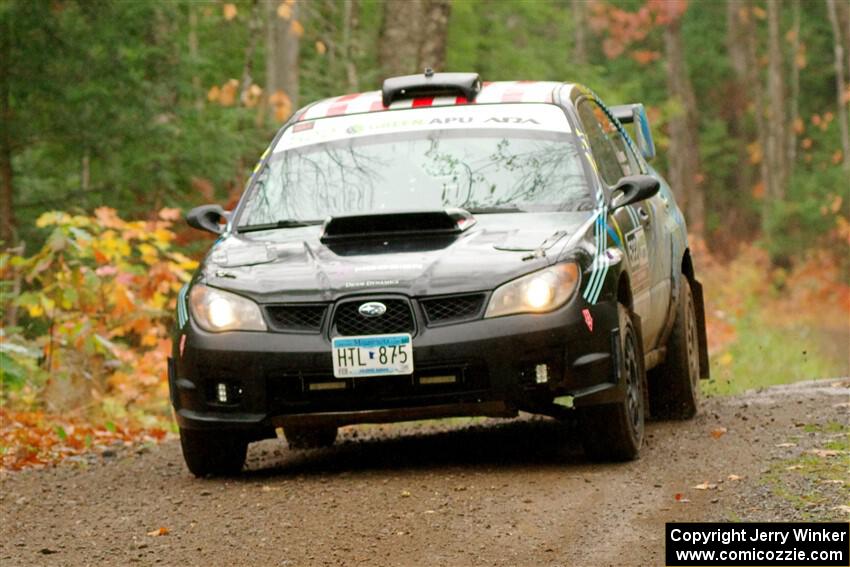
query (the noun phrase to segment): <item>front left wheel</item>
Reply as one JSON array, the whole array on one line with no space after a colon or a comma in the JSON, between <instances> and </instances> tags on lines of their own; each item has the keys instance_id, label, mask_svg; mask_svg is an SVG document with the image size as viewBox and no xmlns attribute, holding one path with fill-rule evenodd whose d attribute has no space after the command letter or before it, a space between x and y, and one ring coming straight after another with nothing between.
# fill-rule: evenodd
<instances>
[{"instance_id":1,"label":"front left wheel","mask_svg":"<svg viewBox=\"0 0 850 567\"><path fill-rule=\"evenodd\" d=\"M247 437L239 432L227 431L185 429L180 428L180 439L183 456L187 466L191 473L198 477L229 475L239 474L245 462L247 451L248 441Z\"/></svg>"},{"instance_id":2,"label":"front left wheel","mask_svg":"<svg viewBox=\"0 0 850 567\"><path fill-rule=\"evenodd\" d=\"M645 387L646 383L642 348L628 309L623 304L618 304L620 339L620 351L618 355L621 379L625 392L623 400L616 403L584 407L578 408L579 429L586 455L592 460L601 461L624 461L636 459L643 444L645 412Z\"/></svg>"}]
</instances>

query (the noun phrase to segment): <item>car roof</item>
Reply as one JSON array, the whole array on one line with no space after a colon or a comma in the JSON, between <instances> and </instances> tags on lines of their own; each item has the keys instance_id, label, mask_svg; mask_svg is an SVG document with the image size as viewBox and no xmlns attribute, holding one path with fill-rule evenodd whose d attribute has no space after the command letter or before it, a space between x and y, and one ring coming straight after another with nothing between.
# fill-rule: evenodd
<instances>
[{"instance_id":1,"label":"car roof","mask_svg":"<svg viewBox=\"0 0 850 567\"><path fill-rule=\"evenodd\" d=\"M334 116L418 107L459 105L463 104L526 103L553 103L555 90L565 85L564 83L549 81L500 81L498 82L484 82L480 91L475 100L470 102L464 96L445 96L408 98L392 102L388 107L384 107L382 100L382 91L377 91L349 94L325 99L303 108L297 112L294 121L302 121Z\"/></svg>"}]
</instances>

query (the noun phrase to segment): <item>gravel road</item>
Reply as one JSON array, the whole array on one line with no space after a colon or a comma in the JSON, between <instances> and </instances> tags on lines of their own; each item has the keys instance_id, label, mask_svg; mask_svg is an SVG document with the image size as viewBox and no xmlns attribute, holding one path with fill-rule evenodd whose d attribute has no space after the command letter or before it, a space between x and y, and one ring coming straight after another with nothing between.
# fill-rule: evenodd
<instances>
[{"instance_id":1,"label":"gravel road","mask_svg":"<svg viewBox=\"0 0 850 567\"><path fill-rule=\"evenodd\" d=\"M140 451L125 450L47 469L0 475L0 563L3 567L42 565L253 565L663 565L665 521L847 519L847 478L819 480L807 476L792 463L847 432L850 381L832 380L778 387L737 397L708 399L695 421L650 423L643 458L631 463L598 465L586 461L572 427L546 419L490 420L459 424L440 422L347 428L332 449L291 452L284 441L273 440L251 445L246 472L235 478L196 480L185 469L176 440ZM818 497L802 504L788 495L808 496L813 489ZM822 457L826 460L843 458L840 452Z\"/></svg>"}]
</instances>

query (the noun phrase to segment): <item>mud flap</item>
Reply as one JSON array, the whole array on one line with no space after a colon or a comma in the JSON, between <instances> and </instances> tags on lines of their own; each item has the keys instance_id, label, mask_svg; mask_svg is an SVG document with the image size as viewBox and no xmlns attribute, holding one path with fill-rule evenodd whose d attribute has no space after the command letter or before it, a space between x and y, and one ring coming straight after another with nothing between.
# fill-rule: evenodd
<instances>
[{"instance_id":1,"label":"mud flap","mask_svg":"<svg viewBox=\"0 0 850 567\"><path fill-rule=\"evenodd\" d=\"M625 398L626 390L621 371L622 362L620 340L620 331L619 326L611 330L612 364L610 382L592 388L585 392L575 395L573 403L575 407L581 407L619 403ZM640 316L631 310L629 314L631 318L636 341L642 354L643 341ZM648 409L648 386L644 384L644 404ZM644 367L643 356L638 356L638 364ZM642 367L642 373L645 377L645 372Z\"/></svg>"},{"instance_id":2,"label":"mud flap","mask_svg":"<svg viewBox=\"0 0 850 567\"><path fill-rule=\"evenodd\" d=\"M698 333L700 368L701 372L700 379L706 379L710 378L710 370L707 343L706 322L703 289L701 283L694 279L689 282L691 287L697 321Z\"/></svg>"}]
</instances>

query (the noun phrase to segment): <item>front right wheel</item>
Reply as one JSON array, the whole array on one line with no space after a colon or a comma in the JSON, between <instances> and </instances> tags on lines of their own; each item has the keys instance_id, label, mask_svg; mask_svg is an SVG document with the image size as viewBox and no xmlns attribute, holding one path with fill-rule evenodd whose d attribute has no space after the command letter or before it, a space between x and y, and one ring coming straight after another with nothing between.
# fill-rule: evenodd
<instances>
[{"instance_id":1,"label":"front right wheel","mask_svg":"<svg viewBox=\"0 0 850 567\"><path fill-rule=\"evenodd\" d=\"M586 455L592 460L603 461L621 461L632 460L638 457L644 438L645 401L645 376L642 347L627 308L623 304L618 304L620 339L620 350L617 357L619 361L621 380L625 388L625 394L623 400L617 403L583 407L578 408L579 429Z\"/></svg>"}]
</instances>

